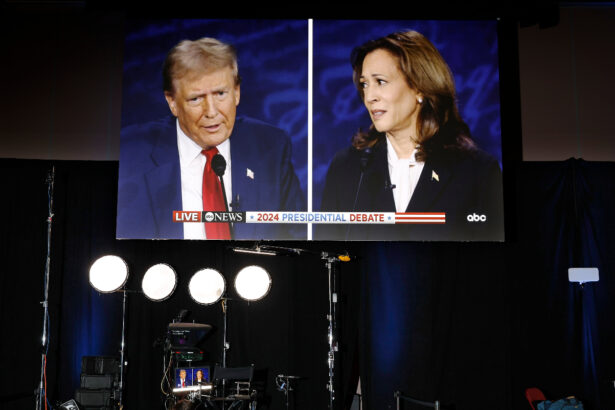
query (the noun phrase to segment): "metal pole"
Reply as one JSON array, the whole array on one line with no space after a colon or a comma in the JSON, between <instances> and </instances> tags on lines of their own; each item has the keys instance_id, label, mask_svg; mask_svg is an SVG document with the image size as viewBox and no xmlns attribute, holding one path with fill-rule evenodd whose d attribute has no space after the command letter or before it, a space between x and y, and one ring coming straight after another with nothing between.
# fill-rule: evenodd
<instances>
[{"instance_id":1,"label":"metal pole","mask_svg":"<svg viewBox=\"0 0 615 410\"><path fill-rule=\"evenodd\" d=\"M286 384L285 392L286 400L286 406L287 410L290 410L289 393L290 381L287 377Z\"/></svg>"},{"instance_id":2,"label":"metal pole","mask_svg":"<svg viewBox=\"0 0 615 410\"><path fill-rule=\"evenodd\" d=\"M223 313L223 348L222 367L226 368L226 359L227 351L229 347L229 345L227 341L227 307L228 309L227 303L227 299L223 298L221 301Z\"/></svg>"},{"instance_id":3,"label":"metal pole","mask_svg":"<svg viewBox=\"0 0 615 410\"><path fill-rule=\"evenodd\" d=\"M329 392L329 410L334 410L335 391L334 386L334 376L335 352L337 349L337 341L335 337L336 324L335 321L335 308L337 301L337 293L335 293L335 274L334 263L336 259L325 254L324 255L328 271L328 282L329 304L329 313L327 317L329 323L328 330L328 336L329 350L327 359L329 370L329 381L327 385Z\"/></svg>"},{"instance_id":4,"label":"metal pole","mask_svg":"<svg viewBox=\"0 0 615 410\"><path fill-rule=\"evenodd\" d=\"M123 291L123 304L122 327L122 331L121 352L120 350L121 356L120 371L119 394L119 406L121 410L123 407L123 399L124 377L124 371L125 361L124 357L125 351L125 325L126 311L127 295L127 291L125 288Z\"/></svg>"},{"instance_id":5,"label":"metal pole","mask_svg":"<svg viewBox=\"0 0 615 410\"><path fill-rule=\"evenodd\" d=\"M48 333L48 316L49 318L48 304L50 269L51 234L52 233L53 209L53 197L55 174L55 166L53 166L47 177L48 195L48 207L47 230L47 251L44 278L44 301L41 303L44 309L43 320L43 331L41 341L41 363L40 380L37 392L36 410L41 410L44 406L44 402L46 395L44 382L45 376L46 358L49 341L47 337Z\"/></svg>"},{"instance_id":6,"label":"metal pole","mask_svg":"<svg viewBox=\"0 0 615 410\"><path fill-rule=\"evenodd\" d=\"M229 349L229 345L227 339L227 319L228 299L222 298L221 302L223 313L223 350L222 367L226 369L226 360L227 350ZM222 393L223 397L222 406L222 410L226 409L225 408L226 402L226 379L222 379Z\"/></svg>"}]
</instances>

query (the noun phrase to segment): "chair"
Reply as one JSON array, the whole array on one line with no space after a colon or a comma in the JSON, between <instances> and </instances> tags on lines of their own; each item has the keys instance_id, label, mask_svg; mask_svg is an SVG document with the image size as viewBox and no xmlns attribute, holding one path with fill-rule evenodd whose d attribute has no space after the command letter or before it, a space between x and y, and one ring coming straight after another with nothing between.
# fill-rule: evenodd
<instances>
[{"instance_id":1,"label":"chair","mask_svg":"<svg viewBox=\"0 0 615 410\"><path fill-rule=\"evenodd\" d=\"M546 399L542 391L536 387L532 387L525 390L525 396L529 403L532 409L532 410L536 410L534 403L541 401L545 401Z\"/></svg>"},{"instance_id":2,"label":"chair","mask_svg":"<svg viewBox=\"0 0 615 410\"><path fill-rule=\"evenodd\" d=\"M216 365L214 372L214 384L218 385L220 381L231 382L235 382L235 391L230 395L234 398L246 400L251 398L255 394L251 389L250 383L251 384L254 372L254 365L246 367L238 367L226 368ZM224 396L227 392L222 392Z\"/></svg>"}]
</instances>

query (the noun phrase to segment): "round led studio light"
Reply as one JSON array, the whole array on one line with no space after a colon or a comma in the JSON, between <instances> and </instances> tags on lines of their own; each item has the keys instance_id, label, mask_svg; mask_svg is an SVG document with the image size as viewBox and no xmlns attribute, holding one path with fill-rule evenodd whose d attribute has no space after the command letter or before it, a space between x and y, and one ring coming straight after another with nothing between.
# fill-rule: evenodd
<instances>
[{"instance_id":1,"label":"round led studio light","mask_svg":"<svg viewBox=\"0 0 615 410\"><path fill-rule=\"evenodd\" d=\"M189 291L190 295L194 301L200 304L207 305L213 304L220 300L226 289L226 283L224 277L217 271L213 269L207 268L197 271L192 277L189 284Z\"/></svg>"},{"instance_id":2,"label":"round led studio light","mask_svg":"<svg viewBox=\"0 0 615 410\"><path fill-rule=\"evenodd\" d=\"M98 291L104 293L111 293L116 291L124 286L128 278L128 268L124 260L117 256L111 255L107 255L98 259L91 265L89 273L89 283Z\"/></svg>"},{"instance_id":3,"label":"round led studio light","mask_svg":"<svg viewBox=\"0 0 615 410\"><path fill-rule=\"evenodd\" d=\"M239 271L235 278L235 288L240 297L248 301L255 301L261 299L267 295L271 287L271 278L267 271L261 267L252 265L254 266L248 266Z\"/></svg>"},{"instance_id":4,"label":"round led studio light","mask_svg":"<svg viewBox=\"0 0 615 410\"><path fill-rule=\"evenodd\" d=\"M162 301L168 299L173 293L176 287L177 281L177 277L176 273L171 266L162 263L151 266L146 272L142 281L142 289L146 297L153 301Z\"/></svg>"}]
</instances>

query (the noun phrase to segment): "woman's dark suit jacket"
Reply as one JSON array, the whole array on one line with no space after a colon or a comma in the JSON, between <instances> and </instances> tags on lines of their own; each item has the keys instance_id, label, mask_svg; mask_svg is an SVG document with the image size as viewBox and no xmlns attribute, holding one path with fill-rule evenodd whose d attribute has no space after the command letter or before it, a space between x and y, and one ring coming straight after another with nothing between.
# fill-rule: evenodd
<instances>
[{"instance_id":1,"label":"woman's dark suit jacket","mask_svg":"<svg viewBox=\"0 0 615 410\"><path fill-rule=\"evenodd\" d=\"M419 180L408 206L405 212L446 212L446 224L437 225L317 225L315 232L315 239L356 240L425 240L504 241L502 186L501 172L497 160L478 148L466 150L443 150L440 154L430 156L426 161ZM350 146L338 152L332 161L327 174L321 211L367 211L396 212L388 168L386 140L382 139L372 149L371 155ZM468 221L483 216L485 221ZM362 172L363 177L359 187Z\"/></svg>"}]
</instances>

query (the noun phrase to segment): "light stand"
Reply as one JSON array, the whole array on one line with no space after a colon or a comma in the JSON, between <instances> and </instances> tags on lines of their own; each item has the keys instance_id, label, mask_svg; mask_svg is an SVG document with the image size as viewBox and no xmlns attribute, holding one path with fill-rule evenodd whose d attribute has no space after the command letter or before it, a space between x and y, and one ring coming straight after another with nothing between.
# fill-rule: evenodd
<instances>
[{"instance_id":1,"label":"light stand","mask_svg":"<svg viewBox=\"0 0 615 410\"><path fill-rule=\"evenodd\" d=\"M226 368L226 360L227 352L230 348L230 344L228 343L227 336L227 316L228 302L229 298L222 297L221 300L221 305L223 313L223 344L222 363L222 367Z\"/></svg>"},{"instance_id":2,"label":"light stand","mask_svg":"<svg viewBox=\"0 0 615 410\"><path fill-rule=\"evenodd\" d=\"M230 346L227 339L227 320L228 298L222 297L221 300L221 305L223 313L223 344L222 363L222 367L226 369L226 362L227 350L229 350ZM224 410L226 403L226 380L224 377L222 380L222 397L223 395L222 407Z\"/></svg>"},{"instance_id":3,"label":"light stand","mask_svg":"<svg viewBox=\"0 0 615 410\"><path fill-rule=\"evenodd\" d=\"M332 256L325 252L323 252L322 257L326 262L328 273L328 285L329 307L329 313L327 317L329 323L328 328L328 339L329 349L327 357L327 361L329 370L329 380L327 386L329 393L329 410L333 410L335 397L334 376L335 354L338 350L336 333L337 329L336 318L336 309L337 301L336 284L335 265L339 260L338 256Z\"/></svg>"},{"instance_id":4,"label":"light stand","mask_svg":"<svg viewBox=\"0 0 615 410\"><path fill-rule=\"evenodd\" d=\"M124 377L124 373L125 361L124 357L125 353L125 323L126 313L127 295L128 291L125 289L122 290L123 296L122 323L122 335L120 355L120 379L118 388L119 400L119 408L122 409L123 407L123 399Z\"/></svg>"},{"instance_id":5,"label":"light stand","mask_svg":"<svg viewBox=\"0 0 615 410\"><path fill-rule=\"evenodd\" d=\"M114 397L118 402L119 408L123 409L124 372L126 363L125 358L125 350L126 310L128 292L131 292L126 287L128 276L128 267L125 261L120 257L113 255L106 255L96 260L91 266L89 272L89 281L93 288L99 292L104 293L123 292L122 313L122 333L120 351L120 378L117 389L114 393Z\"/></svg>"},{"instance_id":6,"label":"light stand","mask_svg":"<svg viewBox=\"0 0 615 410\"><path fill-rule=\"evenodd\" d=\"M53 196L55 173L55 166L53 166L47 177L48 195L47 241L47 251L44 278L44 301L41 303L44 309L43 322L43 329L41 341L41 367L39 387L36 390L36 410L40 410L44 408L44 400L46 400L46 359L48 347L49 319L48 299L49 289L51 239L53 215Z\"/></svg>"}]
</instances>

